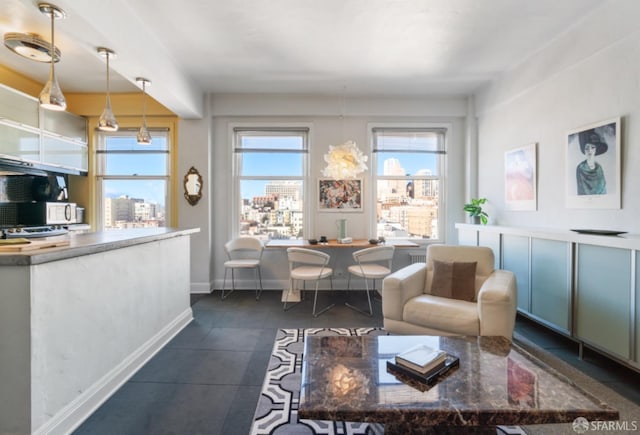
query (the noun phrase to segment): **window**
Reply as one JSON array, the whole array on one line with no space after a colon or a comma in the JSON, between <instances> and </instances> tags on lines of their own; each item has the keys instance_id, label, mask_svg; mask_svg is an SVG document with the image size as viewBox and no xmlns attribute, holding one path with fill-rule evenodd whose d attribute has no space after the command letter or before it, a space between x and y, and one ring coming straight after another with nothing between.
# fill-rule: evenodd
<instances>
[{"instance_id":1,"label":"window","mask_svg":"<svg viewBox=\"0 0 640 435\"><path fill-rule=\"evenodd\" d=\"M442 176L444 165L446 130L441 128L373 128L373 170L376 199L376 214L377 236L387 238L440 239L442 234L441 223L439 217L443 209L442 196L443 185Z\"/></svg>"},{"instance_id":2,"label":"window","mask_svg":"<svg viewBox=\"0 0 640 435\"><path fill-rule=\"evenodd\" d=\"M235 233L241 236L253 236L264 240L271 239L288 239L303 238L305 222L304 207L305 179L307 171L308 141L308 128L292 129L281 128L275 129L255 129L235 128L234 164L237 192L235 201L239 216Z\"/></svg>"},{"instance_id":3,"label":"window","mask_svg":"<svg viewBox=\"0 0 640 435\"><path fill-rule=\"evenodd\" d=\"M152 145L139 145L136 140L136 131L98 132L97 157L97 165L96 169L98 196L100 200L98 213L99 219L98 226L104 230L147 227L164 227L167 222L169 173L170 164L169 151L170 147L169 131L153 131Z\"/></svg>"}]
</instances>

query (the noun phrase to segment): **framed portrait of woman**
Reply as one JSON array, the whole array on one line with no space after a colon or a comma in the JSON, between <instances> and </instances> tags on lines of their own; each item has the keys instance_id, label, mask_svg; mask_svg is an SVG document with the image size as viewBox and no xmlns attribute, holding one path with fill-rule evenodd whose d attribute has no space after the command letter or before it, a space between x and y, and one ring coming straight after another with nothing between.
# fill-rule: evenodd
<instances>
[{"instance_id":1,"label":"framed portrait of woman","mask_svg":"<svg viewBox=\"0 0 640 435\"><path fill-rule=\"evenodd\" d=\"M575 129L567 133L566 156L566 208L583 208L620 209L621 201L621 118L615 118Z\"/></svg>"}]
</instances>

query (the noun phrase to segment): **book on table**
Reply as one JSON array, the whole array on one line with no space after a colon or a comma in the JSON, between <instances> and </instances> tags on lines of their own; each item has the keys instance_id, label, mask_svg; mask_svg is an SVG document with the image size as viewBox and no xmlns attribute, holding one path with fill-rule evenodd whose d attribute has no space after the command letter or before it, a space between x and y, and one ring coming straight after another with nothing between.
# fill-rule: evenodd
<instances>
[{"instance_id":1,"label":"book on table","mask_svg":"<svg viewBox=\"0 0 640 435\"><path fill-rule=\"evenodd\" d=\"M395 364L406 367L420 373L425 374L444 366L447 355L446 352L439 349L435 349L424 344L419 344L395 356Z\"/></svg>"},{"instance_id":2,"label":"book on table","mask_svg":"<svg viewBox=\"0 0 640 435\"><path fill-rule=\"evenodd\" d=\"M459 358L453 355L447 354L444 362L427 372L423 373L416 371L406 366L398 364L391 360L387 360L387 371L394 375L400 375L406 378L418 381L423 384L430 386L434 385L441 378L445 376L453 369L459 367ZM402 378L398 378L403 381Z\"/></svg>"}]
</instances>

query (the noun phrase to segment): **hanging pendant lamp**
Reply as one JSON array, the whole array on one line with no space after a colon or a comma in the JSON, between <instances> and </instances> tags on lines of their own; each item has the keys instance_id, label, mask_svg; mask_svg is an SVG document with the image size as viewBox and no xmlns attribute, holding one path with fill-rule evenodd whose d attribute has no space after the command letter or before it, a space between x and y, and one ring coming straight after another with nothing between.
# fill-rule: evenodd
<instances>
[{"instance_id":1,"label":"hanging pendant lamp","mask_svg":"<svg viewBox=\"0 0 640 435\"><path fill-rule=\"evenodd\" d=\"M50 64L50 69L48 81L39 96L40 106L48 110L62 111L66 110L66 101L64 96L57 81L54 68L55 60L53 55ZM66 17L66 13L61 9L54 5L47 3L39 3L38 6L40 11L51 18L51 36L50 53L55 53L54 33L54 24L56 19L62 19Z\"/></svg>"},{"instance_id":2,"label":"hanging pendant lamp","mask_svg":"<svg viewBox=\"0 0 640 435\"><path fill-rule=\"evenodd\" d=\"M145 78L137 77L136 80L137 82L142 84L142 91L143 113L143 119L142 124L137 134L137 144L147 145L151 144L152 140L151 136L147 128L146 121L146 86L151 85L151 81Z\"/></svg>"},{"instance_id":3,"label":"hanging pendant lamp","mask_svg":"<svg viewBox=\"0 0 640 435\"><path fill-rule=\"evenodd\" d=\"M354 141L350 140L346 140L343 144L336 146L329 145L329 151L324 155L324 159L327 165L322 172L323 176L338 180L355 178L361 173L369 169L366 164L368 158L359 149ZM344 118L346 110L346 87L345 87L341 103L340 114L340 119L343 139L345 137Z\"/></svg>"},{"instance_id":4,"label":"hanging pendant lamp","mask_svg":"<svg viewBox=\"0 0 640 435\"><path fill-rule=\"evenodd\" d=\"M102 131L117 131L119 126L111 108L110 93L110 75L109 62L110 58L115 58L115 52L110 49L102 47L98 47L97 52L106 58L106 104L98 122L98 129Z\"/></svg>"}]
</instances>

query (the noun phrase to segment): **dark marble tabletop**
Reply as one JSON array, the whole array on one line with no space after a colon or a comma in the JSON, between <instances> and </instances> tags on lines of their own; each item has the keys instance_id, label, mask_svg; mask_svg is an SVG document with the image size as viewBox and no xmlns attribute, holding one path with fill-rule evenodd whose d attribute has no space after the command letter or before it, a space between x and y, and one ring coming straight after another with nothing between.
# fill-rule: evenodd
<instances>
[{"instance_id":1,"label":"dark marble tabletop","mask_svg":"<svg viewBox=\"0 0 640 435\"><path fill-rule=\"evenodd\" d=\"M523 425L572 422L580 416L589 420L618 420L618 412L575 385L571 381L518 346L501 337L372 336L356 337L331 336L323 337L309 336L305 343L299 413L299 417L304 419L377 422L385 424L385 433L416 433L411 429L422 428L420 434L433 427L434 433L483 433L484 428L494 434L496 425ZM459 357L460 365L431 386L388 372L386 362L393 361L396 354L420 342L439 348Z\"/></svg>"}]
</instances>

